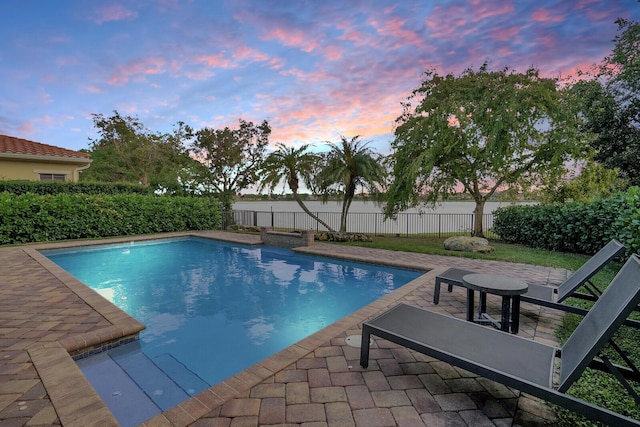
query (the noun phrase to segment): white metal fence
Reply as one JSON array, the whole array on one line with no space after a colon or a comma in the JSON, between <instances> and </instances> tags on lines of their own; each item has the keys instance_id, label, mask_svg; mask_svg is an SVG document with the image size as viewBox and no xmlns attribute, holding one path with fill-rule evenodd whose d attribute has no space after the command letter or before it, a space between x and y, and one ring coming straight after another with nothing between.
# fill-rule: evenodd
<instances>
[{"instance_id":1,"label":"white metal fence","mask_svg":"<svg viewBox=\"0 0 640 427\"><path fill-rule=\"evenodd\" d=\"M474 214L410 213L398 213L396 220L386 219L382 213L356 213L348 214L347 225L347 231L377 235L388 235L411 236L427 234L442 236L452 234L471 234L474 222ZM224 228L233 223L247 226L268 227L284 230L300 230L311 229L317 231L326 231L325 227L304 212L286 212L233 210L230 215L222 215L225 220ZM335 229L339 229L341 213L337 212L313 212L317 217ZM483 214L483 232L486 237L497 237L493 231L493 214Z\"/></svg>"}]
</instances>

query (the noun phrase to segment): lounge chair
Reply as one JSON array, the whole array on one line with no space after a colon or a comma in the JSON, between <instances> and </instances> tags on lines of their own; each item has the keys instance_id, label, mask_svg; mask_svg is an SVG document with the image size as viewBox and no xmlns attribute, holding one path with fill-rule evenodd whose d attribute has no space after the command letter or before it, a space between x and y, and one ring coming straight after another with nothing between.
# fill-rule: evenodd
<instances>
[{"instance_id":1,"label":"lounge chair","mask_svg":"<svg viewBox=\"0 0 640 427\"><path fill-rule=\"evenodd\" d=\"M588 310L561 303L566 299L572 297L588 300L595 301L601 293L590 281L592 277L617 256L622 254L627 248L615 239L606 245L586 262L564 282L558 287L530 284L527 292L520 297L521 302L527 302L560 310L584 315ZM455 268L451 268L436 276L433 302L438 305L441 283L448 283L448 291L452 292L452 285L462 286L462 278L468 274L479 273L475 271L471 271ZM589 293L581 293L576 291L583 285Z\"/></svg>"},{"instance_id":2,"label":"lounge chair","mask_svg":"<svg viewBox=\"0 0 640 427\"><path fill-rule=\"evenodd\" d=\"M626 380L640 381L640 374L626 356L621 355L631 368L614 365L600 352L640 301L640 258L634 254L625 264L561 349L555 347L452 317L405 304L399 304L363 325L360 363L363 368L368 368L370 337L374 335L427 355L579 413L593 420L617 426L640 426L638 421L566 394L566 392L588 366L611 371L640 405L640 399ZM557 390L553 385L554 365L557 361L561 363Z\"/></svg>"}]
</instances>

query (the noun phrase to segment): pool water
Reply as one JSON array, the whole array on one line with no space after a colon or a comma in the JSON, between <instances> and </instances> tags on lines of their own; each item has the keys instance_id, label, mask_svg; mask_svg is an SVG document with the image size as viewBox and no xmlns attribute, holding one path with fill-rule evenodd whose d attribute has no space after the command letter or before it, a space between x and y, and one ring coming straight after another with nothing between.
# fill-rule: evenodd
<instances>
[{"instance_id":1,"label":"pool water","mask_svg":"<svg viewBox=\"0 0 640 427\"><path fill-rule=\"evenodd\" d=\"M129 388L116 386L118 375L110 371L113 365L124 371L121 375L133 381L151 401L142 421L160 412L274 354L420 276L420 272L297 254L289 249L266 246L246 246L199 238L181 238L103 246L47 251L43 254L145 325L138 342L78 362L80 366L110 407L109 400L133 400L119 397ZM116 410L112 409L116 417L118 412L132 412L128 408ZM178 387L171 388L162 382L176 383ZM139 413L144 405L136 404Z\"/></svg>"}]
</instances>

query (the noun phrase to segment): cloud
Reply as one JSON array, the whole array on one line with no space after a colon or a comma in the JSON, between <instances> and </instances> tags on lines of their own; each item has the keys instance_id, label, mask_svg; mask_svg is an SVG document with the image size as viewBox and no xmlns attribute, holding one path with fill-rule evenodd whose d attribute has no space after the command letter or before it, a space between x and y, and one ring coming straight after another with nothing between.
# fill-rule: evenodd
<instances>
[{"instance_id":1,"label":"cloud","mask_svg":"<svg viewBox=\"0 0 640 427\"><path fill-rule=\"evenodd\" d=\"M98 86L96 85L87 85L86 87L85 85L83 90L88 93L97 94L104 93L104 90Z\"/></svg>"},{"instance_id":2,"label":"cloud","mask_svg":"<svg viewBox=\"0 0 640 427\"><path fill-rule=\"evenodd\" d=\"M482 0L473 0L471 3L473 21L478 21L503 15L512 15L515 11L515 5L511 2L489 2Z\"/></svg>"},{"instance_id":3,"label":"cloud","mask_svg":"<svg viewBox=\"0 0 640 427\"><path fill-rule=\"evenodd\" d=\"M150 56L146 57L141 57L130 61L125 64L117 66L115 71L108 81L109 85L123 85L133 78L145 78L145 76L162 74L166 72L165 68L167 64L166 59L158 56Z\"/></svg>"},{"instance_id":4,"label":"cloud","mask_svg":"<svg viewBox=\"0 0 640 427\"><path fill-rule=\"evenodd\" d=\"M224 53L217 53L219 54L206 55L202 55L195 58L196 62L205 64L207 67L214 68L229 68L230 64L230 60L225 57Z\"/></svg>"},{"instance_id":5,"label":"cloud","mask_svg":"<svg viewBox=\"0 0 640 427\"><path fill-rule=\"evenodd\" d=\"M138 13L127 8L119 3L111 3L113 4L108 4L97 7L92 15L92 20L96 23L100 25L106 22L110 22L134 19L138 17Z\"/></svg>"},{"instance_id":6,"label":"cloud","mask_svg":"<svg viewBox=\"0 0 640 427\"><path fill-rule=\"evenodd\" d=\"M555 23L564 21L567 15L563 15L554 13L548 9L539 9L532 14L531 17L534 21L543 22L548 22Z\"/></svg>"},{"instance_id":7,"label":"cloud","mask_svg":"<svg viewBox=\"0 0 640 427\"><path fill-rule=\"evenodd\" d=\"M413 45L419 48L423 46L424 42L420 31L406 28L407 21L398 17L393 17L393 16L381 21L375 20L369 21L369 24L374 27L379 34L383 36L393 38L394 42L391 48L396 48L405 45Z\"/></svg>"},{"instance_id":8,"label":"cloud","mask_svg":"<svg viewBox=\"0 0 640 427\"><path fill-rule=\"evenodd\" d=\"M307 33L299 29L282 27L270 29L263 35L263 39L268 40L276 40L286 46L294 47L308 53L313 51L318 48L319 44L317 40L307 37Z\"/></svg>"},{"instance_id":9,"label":"cloud","mask_svg":"<svg viewBox=\"0 0 640 427\"><path fill-rule=\"evenodd\" d=\"M497 28L491 32L491 36L495 41L505 42L509 41L514 40L515 37L519 35L521 31L521 27L517 26L505 28Z\"/></svg>"}]
</instances>

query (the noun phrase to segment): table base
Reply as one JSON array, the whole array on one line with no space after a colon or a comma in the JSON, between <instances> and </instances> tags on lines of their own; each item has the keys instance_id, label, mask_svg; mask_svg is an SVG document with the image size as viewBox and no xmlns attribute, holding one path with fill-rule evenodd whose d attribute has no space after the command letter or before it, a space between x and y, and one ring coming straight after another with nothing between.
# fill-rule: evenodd
<instances>
[{"instance_id":1,"label":"table base","mask_svg":"<svg viewBox=\"0 0 640 427\"><path fill-rule=\"evenodd\" d=\"M480 292L480 297L478 317L474 317L475 295L474 290L467 288L467 320L478 323L486 324L490 324L503 331L517 334L519 330L520 295L509 296L505 295L502 296L501 319L499 321L490 316L486 311L486 292Z\"/></svg>"}]
</instances>

